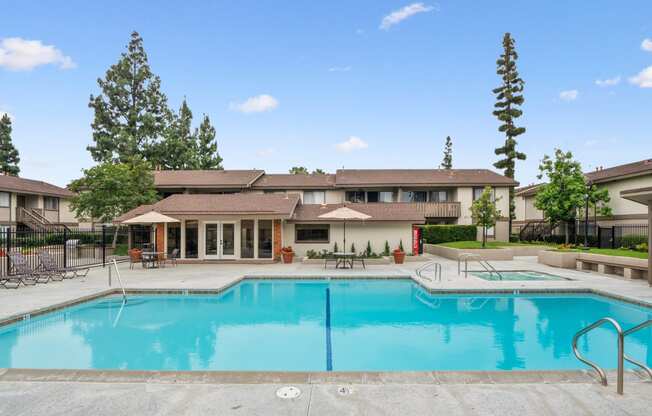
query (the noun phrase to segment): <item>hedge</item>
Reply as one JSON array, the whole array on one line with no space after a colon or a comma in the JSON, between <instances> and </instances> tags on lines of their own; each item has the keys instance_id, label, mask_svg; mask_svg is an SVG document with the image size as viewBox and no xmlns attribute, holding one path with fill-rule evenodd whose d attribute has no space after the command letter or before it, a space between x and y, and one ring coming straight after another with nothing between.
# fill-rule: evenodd
<instances>
[{"instance_id":1,"label":"hedge","mask_svg":"<svg viewBox=\"0 0 652 416\"><path fill-rule=\"evenodd\" d=\"M424 243L430 244L434 244L458 241L475 241L477 238L477 229L476 225L427 225L423 227L423 237Z\"/></svg>"}]
</instances>

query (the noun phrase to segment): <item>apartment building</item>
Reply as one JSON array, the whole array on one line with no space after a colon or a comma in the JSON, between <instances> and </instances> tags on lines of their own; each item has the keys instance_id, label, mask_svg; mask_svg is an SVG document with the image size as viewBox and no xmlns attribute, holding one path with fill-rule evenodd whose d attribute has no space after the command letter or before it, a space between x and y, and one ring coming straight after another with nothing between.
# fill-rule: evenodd
<instances>
[{"instance_id":1,"label":"apartment building","mask_svg":"<svg viewBox=\"0 0 652 416\"><path fill-rule=\"evenodd\" d=\"M154 171L155 186L164 199L152 205L139 207L118 218L118 223L152 210L179 219L179 223L157 224L156 231L157 244L169 252L175 248L180 249L183 258L202 259L272 259L278 257L282 246L292 246L300 257L308 250L332 250L335 243L343 244L343 222L322 219L322 215L344 206L368 215L368 220L348 222L346 227L347 245L352 244L361 252L370 243L374 252L382 252L386 241L393 250L402 242L407 251L412 246L413 226L424 224L473 224L470 207L486 186L491 187L503 217L490 232L490 239L508 240L508 190L518 184L512 180L489 170L475 169L430 169L418 170L386 169L370 170L342 169L333 174L269 174L259 170L192 171ZM145 229L131 237L135 244L152 238Z\"/></svg>"}]
</instances>

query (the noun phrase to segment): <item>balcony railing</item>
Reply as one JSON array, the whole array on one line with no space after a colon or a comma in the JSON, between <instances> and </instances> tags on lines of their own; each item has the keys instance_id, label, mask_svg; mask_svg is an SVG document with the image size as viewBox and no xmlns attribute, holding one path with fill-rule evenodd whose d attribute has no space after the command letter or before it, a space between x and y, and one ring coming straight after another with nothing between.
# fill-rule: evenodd
<instances>
[{"instance_id":1,"label":"balcony railing","mask_svg":"<svg viewBox=\"0 0 652 416\"><path fill-rule=\"evenodd\" d=\"M458 218L461 214L460 202L416 202L411 204L427 218Z\"/></svg>"}]
</instances>

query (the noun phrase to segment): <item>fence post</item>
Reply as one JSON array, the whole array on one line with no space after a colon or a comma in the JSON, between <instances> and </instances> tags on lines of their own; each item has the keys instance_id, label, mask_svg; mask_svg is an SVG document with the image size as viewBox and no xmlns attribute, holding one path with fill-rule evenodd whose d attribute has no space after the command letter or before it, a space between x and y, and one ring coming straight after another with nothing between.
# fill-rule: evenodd
<instances>
[{"instance_id":1,"label":"fence post","mask_svg":"<svg viewBox=\"0 0 652 416\"><path fill-rule=\"evenodd\" d=\"M612 226L611 239L611 248L613 249L617 248L615 246L616 241L615 226Z\"/></svg>"},{"instance_id":2,"label":"fence post","mask_svg":"<svg viewBox=\"0 0 652 416\"><path fill-rule=\"evenodd\" d=\"M11 249L11 236L12 232L11 227L11 226L7 229L6 248L5 252L6 264L6 274L10 276L10 265L11 267L9 256Z\"/></svg>"},{"instance_id":3,"label":"fence post","mask_svg":"<svg viewBox=\"0 0 652 416\"><path fill-rule=\"evenodd\" d=\"M104 223L102 226L102 241L101 245L102 249L102 264L104 268L106 265L106 226Z\"/></svg>"},{"instance_id":4,"label":"fence post","mask_svg":"<svg viewBox=\"0 0 652 416\"><path fill-rule=\"evenodd\" d=\"M67 231L67 227L64 227L63 230L63 268L67 268L67 238L68 240Z\"/></svg>"}]
</instances>

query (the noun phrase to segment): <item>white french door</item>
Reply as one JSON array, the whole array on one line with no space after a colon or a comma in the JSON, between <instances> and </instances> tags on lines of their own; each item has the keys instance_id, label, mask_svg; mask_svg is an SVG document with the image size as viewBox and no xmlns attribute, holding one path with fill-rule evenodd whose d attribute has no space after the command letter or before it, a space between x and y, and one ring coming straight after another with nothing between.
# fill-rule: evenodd
<instances>
[{"instance_id":1,"label":"white french door","mask_svg":"<svg viewBox=\"0 0 652 416\"><path fill-rule=\"evenodd\" d=\"M204 225L205 251L205 258L212 259L235 259L235 222L206 222Z\"/></svg>"}]
</instances>

